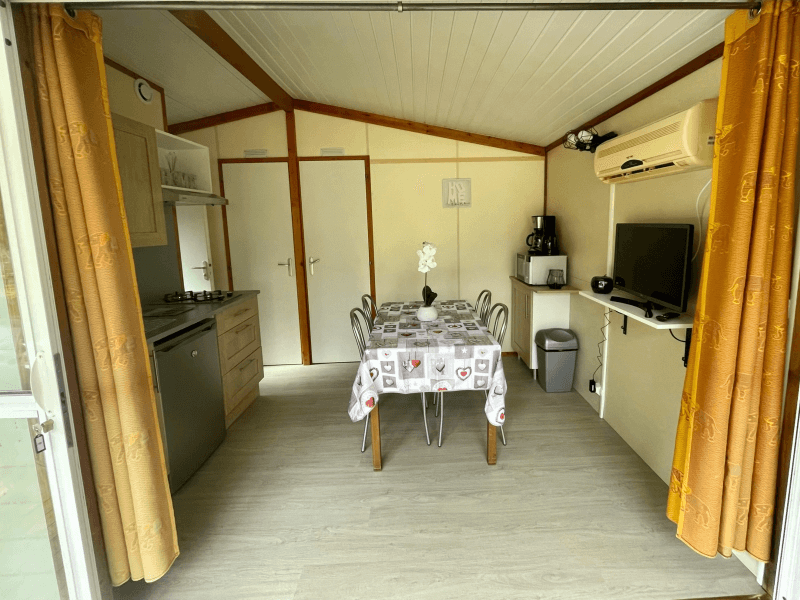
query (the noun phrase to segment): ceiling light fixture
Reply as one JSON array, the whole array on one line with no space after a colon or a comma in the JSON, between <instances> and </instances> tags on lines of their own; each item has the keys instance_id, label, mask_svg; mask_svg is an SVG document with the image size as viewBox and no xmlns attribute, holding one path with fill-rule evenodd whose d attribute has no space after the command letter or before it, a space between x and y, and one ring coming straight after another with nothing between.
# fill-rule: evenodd
<instances>
[{"instance_id":1,"label":"ceiling light fixture","mask_svg":"<svg viewBox=\"0 0 800 600\"><path fill-rule=\"evenodd\" d=\"M587 151L594 153L597 147L604 142L618 136L613 131L601 136L593 127L585 130L581 130L577 132L568 132L563 143L563 147L569 149L576 149L580 151Z\"/></svg>"}]
</instances>

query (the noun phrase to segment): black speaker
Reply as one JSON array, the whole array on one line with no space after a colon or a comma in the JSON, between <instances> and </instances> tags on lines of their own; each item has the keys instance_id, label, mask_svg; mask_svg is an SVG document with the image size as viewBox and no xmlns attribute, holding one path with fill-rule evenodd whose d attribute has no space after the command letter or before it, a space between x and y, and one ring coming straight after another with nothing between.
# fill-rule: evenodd
<instances>
[{"instance_id":1,"label":"black speaker","mask_svg":"<svg viewBox=\"0 0 800 600\"><path fill-rule=\"evenodd\" d=\"M605 294L610 293L613 289L613 278L606 276L596 276L591 279L591 286L592 290L596 293Z\"/></svg>"}]
</instances>

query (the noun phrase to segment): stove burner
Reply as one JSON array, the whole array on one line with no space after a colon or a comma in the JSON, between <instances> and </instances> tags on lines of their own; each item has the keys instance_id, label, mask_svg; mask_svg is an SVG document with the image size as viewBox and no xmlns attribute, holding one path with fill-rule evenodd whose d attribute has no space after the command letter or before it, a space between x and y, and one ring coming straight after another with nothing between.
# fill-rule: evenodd
<instances>
[{"instance_id":1,"label":"stove burner","mask_svg":"<svg viewBox=\"0 0 800 600\"><path fill-rule=\"evenodd\" d=\"M195 292L187 290L188 291L178 291L164 296L164 301L168 303L197 303L221 301L225 300L233 296L233 292L220 290Z\"/></svg>"}]
</instances>

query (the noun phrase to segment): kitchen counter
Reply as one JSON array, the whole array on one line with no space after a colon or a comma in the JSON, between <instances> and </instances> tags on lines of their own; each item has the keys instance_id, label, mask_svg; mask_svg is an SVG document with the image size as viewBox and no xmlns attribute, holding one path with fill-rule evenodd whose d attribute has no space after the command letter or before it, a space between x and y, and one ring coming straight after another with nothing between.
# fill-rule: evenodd
<instances>
[{"instance_id":1,"label":"kitchen counter","mask_svg":"<svg viewBox=\"0 0 800 600\"><path fill-rule=\"evenodd\" d=\"M239 303L258 294L259 290L245 290L243 291L235 291L232 297L221 301L197 303L184 303L178 302L170 303L148 304L142 307L145 332L147 345L151 346L158 341L206 319L214 317L218 313L222 312ZM178 314L173 314L179 311L183 311Z\"/></svg>"}]
</instances>

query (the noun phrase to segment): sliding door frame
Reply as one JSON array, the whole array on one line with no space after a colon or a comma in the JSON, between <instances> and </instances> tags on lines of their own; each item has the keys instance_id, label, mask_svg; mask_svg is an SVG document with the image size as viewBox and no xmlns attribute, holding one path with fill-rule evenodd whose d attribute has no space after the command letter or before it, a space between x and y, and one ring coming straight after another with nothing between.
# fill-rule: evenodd
<instances>
[{"instance_id":1,"label":"sliding door frame","mask_svg":"<svg viewBox=\"0 0 800 600\"><path fill-rule=\"evenodd\" d=\"M307 365L313 364L307 279L306 270L304 233L302 214L302 196L299 183L299 170L293 183L291 156L273 158L242 158L218 159L218 167L220 194L225 198L223 166L229 164L287 163L289 169L291 209L296 268L296 278L302 364ZM317 157L296 157L296 161L328 161L341 160L364 161L365 171L367 229L370 275L370 293L376 298L374 256L374 244L372 214L372 205L370 159L368 155L354 155L349 156ZM231 260L230 244L226 205L222 205L223 230L229 289L234 290Z\"/></svg>"}]
</instances>

